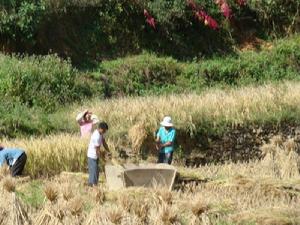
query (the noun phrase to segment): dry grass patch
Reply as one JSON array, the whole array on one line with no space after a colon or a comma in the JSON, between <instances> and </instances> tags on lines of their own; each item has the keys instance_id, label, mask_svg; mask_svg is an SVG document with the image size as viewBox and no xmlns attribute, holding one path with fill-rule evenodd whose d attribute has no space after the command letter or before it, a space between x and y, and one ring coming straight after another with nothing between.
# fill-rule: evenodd
<instances>
[{"instance_id":1,"label":"dry grass patch","mask_svg":"<svg viewBox=\"0 0 300 225\"><path fill-rule=\"evenodd\" d=\"M296 209L282 208L272 208L270 209L261 209L253 211L249 211L233 216L232 220L237 223L240 224L248 224L252 222L253 223L260 225L299 225L300 223L300 211Z\"/></svg>"},{"instance_id":2,"label":"dry grass patch","mask_svg":"<svg viewBox=\"0 0 300 225\"><path fill-rule=\"evenodd\" d=\"M131 208L132 210L133 202L133 198L130 198L129 195L128 195L125 193L118 196L118 205L120 205L124 211L129 212L130 212Z\"/></svg>"},{"instance_id":3,"label":"dry grass patch","mask_svg":"<svg viewBox=\"0 0 300 225\"><path fill-rule=\"evenodd\" d=\"M273 140L270 144L262 145L261 149L264 155L264 159L261 161L265 171L268 171L270 176L281 178L300 178L300 157L297 152L298 146L294 139L289 139L284 142L277 143Z\"/></svg>"},{"instance_id":4,"label":"dry grass patch","mask_svg":"<svg viewBox=\"0 0 300 225\"><path fill-rule=\"evenodd\" d=\"M160 189L156 190L154 198L156 198L160 203L161 204L165 203L166 204L172 204L172 203L174 199L173 193L167 189L163 188L164 189Z\"/></svg>"},{"instance_id":5,"label":"dry grass patch","mask_svg":"<svg viewBox=\"0 0 300 225\"><path fill-rule=\"evenodd\" d=\"M7 191L8 192L14 192L16 188L16 182L14 178L10 177L7 177L3 179L2 182L3 189Z\"/></svg>"},{"instance_id":6,"label":"dry grass patch","mask_svg":"<svg viewBox=\"0 0 300 225\"><path fill-rule=\"evenodd\" d=\"M29 225L31 224L31 220L30 220L26 210L23 205L20 201L16 196L15 193L13 193L12 198L12 203L11 205L12 207L10 211L11 217L11 221L13 225Z\"/></svg>"},{"instance_id":7,"label":"dry grass patch","mask_svg":"<svg viewBox=\"0 0 300 225\"><path fill-rule=\"evenodd\" d=\"M5 164L4 165L0 167L0 180L10 175L10 173L9 166Z\"/></svg>"},{"instance_id":8,"label":"dry grass patch","mask_svg":"<svg viewBox=\"0 0 300 225\"><path fill-rule=\"evenodd\" d=\"M49 183L47 184L46 185L44 189L44 193L47 199L52 203L56 202L58 198L58 191L56 186L54 185L56 184Z\"/></svg>"},{"instance_id":9,"label":"dry grass patch","mask_svg":"<svg viewBox=\"0 0 300 225\"><path fill-rule=\"evenodd\" d=\"M79 216L81 215L83 211L84 205L83 199L79 196L76 196L76 197L72 199L72 200L68 202L68 206L67 207L69 211L70 211L73 216Z\"/></svg>"},{"instance_id":10,"label":"dry grass patch","mask_svg":"<svg viewBox=\"0 0 300 225\"><path fill-rule=\"evenodd\" d=\"M62 187L62 191L63 199L67 201L68 201L74 197L74 192L70 184L67 184Z\"/></svg>"},{"instance_id":11,"label":"dry grass patch","mask_svg":"<svg viewBox=\"0 0 300 225\"><path fill-rule=\"evenodd\" d=\"M166 204L162 204L159 209L158 212L158 224L159 222L165 225L178 224L180 224L180 221L178 216L178 212L176 208L172 206ZM154 216L154 218L157 218L157 216Z\"/></svg>"},{"instance_id":12,"label":"dry grass patch","mask_svg":"<svg viewBox=\"0 0 300 225\"><path fill-rule=\"evenodd\" d=\"M118 225L122 223L123 215L123 211L117 208L112 208L108 210L107 209L107 213L106 211L107 216L111 223Z\"/></svg>"},{"instance_id":13,"label":"dry grass patch","mask_svg":"<svg viewBox=\"0 0 300 225\"><path fill-rule=\"evenodd\" d=\"M201 216L202 214L206 212L211 208L209 204L208 204L201 198L200 198L197 200L193 203L192 202L191 209L192 213L197 217Z\"/></svg>"}]
</instances>

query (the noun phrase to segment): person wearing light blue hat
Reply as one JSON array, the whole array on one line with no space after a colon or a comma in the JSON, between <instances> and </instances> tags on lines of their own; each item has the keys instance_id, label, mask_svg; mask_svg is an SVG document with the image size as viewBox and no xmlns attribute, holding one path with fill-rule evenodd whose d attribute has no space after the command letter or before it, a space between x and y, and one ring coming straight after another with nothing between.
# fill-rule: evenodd
<instances>
[{"instance_id":1,"label":"person wearing light blue hat","mask_svg":"<svg viewBox=\"0 0 300 225\"><path fill-rule=\"evenodd\" d=\"M166 116L160 124L161 126L158 131L156 135L156 147L159 152L158 159L158 163L162 163L171 164L172 162L174 148L174 144L176 136L176 131L172 122L172 120L170 116Z\"/></svg>"}]
</instances>

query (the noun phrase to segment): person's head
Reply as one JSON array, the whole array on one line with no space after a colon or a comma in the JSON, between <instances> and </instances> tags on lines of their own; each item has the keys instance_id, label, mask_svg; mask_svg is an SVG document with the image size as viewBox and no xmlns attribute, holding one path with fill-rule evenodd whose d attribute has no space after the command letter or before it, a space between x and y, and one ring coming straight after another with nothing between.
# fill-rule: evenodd
<instances>
[{"instance_id":1,"label":"person's head","mask_svg":"<svg viewBox=\"0 0 300 225\"><path fill-rule=\"evenodd\" d=\"M105 122L100 122L98 126L98 131L102 134L106 133L106 132L108 129L108 124Z\"/></svg>"},{"instance_id":2,"label":"person's head","mask_svg":"<svg viewBox=\"0 0 300 225\"><path fill-rule=\"evenodd\" d=\"M172 120L170 116L165 116L163 120L160 124L162 126L166 129L168 130L172 128L174 126L172 122Z\"/></svg>"},{"instance_id":3,"label":"person's head","mask_svg":"<svg viewBox=\"0 0 300 225\"><path fill-rule=\"evenodd\" d=\"M83 117L86 122L91 121L91 119L92 113L88 111L85 112Z\"/></svg>"}]
</instances>

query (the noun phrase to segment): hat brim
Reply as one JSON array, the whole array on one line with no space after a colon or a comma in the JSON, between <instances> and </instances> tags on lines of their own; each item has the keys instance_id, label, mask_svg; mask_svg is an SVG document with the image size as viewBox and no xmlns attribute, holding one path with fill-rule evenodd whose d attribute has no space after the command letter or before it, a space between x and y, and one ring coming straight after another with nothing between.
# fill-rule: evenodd
<instances>
[{"instance_id":1,"label":"hat brim","mask_svg":"<svg viewBox=\"0 0 300 225\"><path fill-rule=\"evenodd\" d=\"M166 127L173 127L174 125L172 123L162 122L161 121L160 125Z\"/></svg>"},{"instance_id":2,"label":"hat brim","mask_svg":"<svg viewBox=\"0 0 300 225\"><path fill-rule=\"evenodd\" d=\"M79 113L76 117L76 121L79 121L83 118L84 114L82 111L81 113Z\"/></svg>"}]
</instances>

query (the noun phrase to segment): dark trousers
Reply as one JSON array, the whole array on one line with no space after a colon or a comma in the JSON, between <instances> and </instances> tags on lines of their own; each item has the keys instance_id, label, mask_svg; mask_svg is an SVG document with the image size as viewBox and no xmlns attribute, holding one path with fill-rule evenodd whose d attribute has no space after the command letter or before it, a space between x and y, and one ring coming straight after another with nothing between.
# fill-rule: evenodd
<instances>
[{"instance_id":1,"label":"dark trousers","mask_svg":"<svg viewBox=\"0 0 300 225\"><path fill-rule=\"evenodd\" d=\"M19 158L18 158L14 164L10 169L11 173L13 177L22 175L23 170L25 166L27 159L26 153L22 153Z\"/></svg>"},{"instance_id":2,"label":"dark trousers","mask_svg":"<svg viewBox=\"0 0 300 225\"><path fill-rule=\"evenodd\" d=\"M89 178L88 182L90 186L95 185L99 184L98 183L99 177L99 165L98 167L99 160L97 159L89 158L88 156L88 164Z\"/></svg>"},{"instance_id":3,"label":"dark trousers","mask_svg":"<svg viewBox=\"0 0 300 225\"><path fill-rule=\"evenodd\" d=\"M158 159L158 163L163 163L170 164L172 163L173 153L174 152L169 152L171 153L159 153Z\"/></svg>"}]
</instances>

